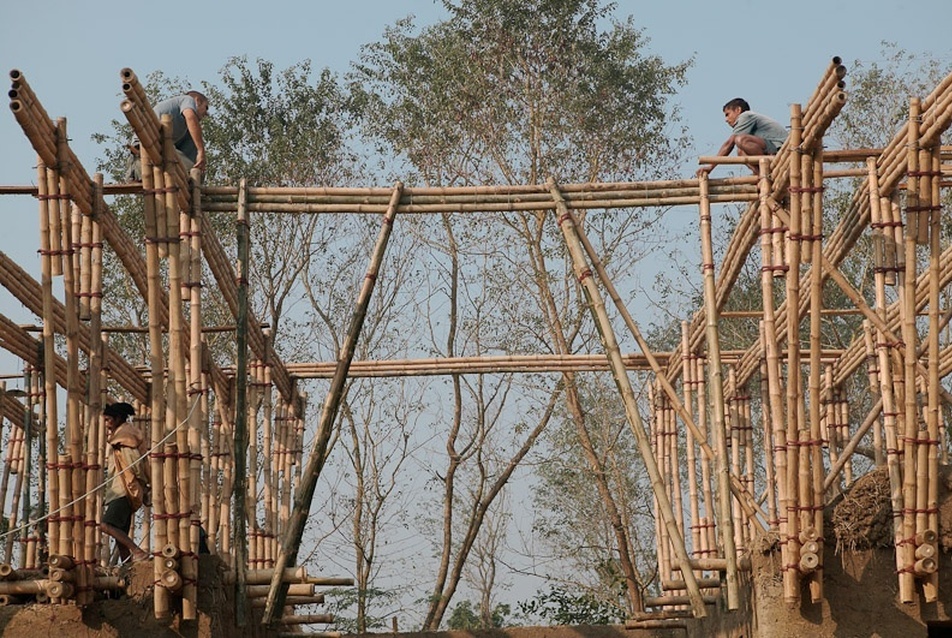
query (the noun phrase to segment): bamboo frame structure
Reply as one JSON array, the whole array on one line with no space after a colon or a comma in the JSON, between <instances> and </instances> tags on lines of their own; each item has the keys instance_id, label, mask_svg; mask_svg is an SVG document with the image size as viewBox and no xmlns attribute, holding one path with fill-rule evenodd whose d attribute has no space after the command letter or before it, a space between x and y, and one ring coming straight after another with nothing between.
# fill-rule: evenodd
<instances>
[{"instance_id":1,"label":"bamboo frame structure","mask_svg":"<svg viewBox=\"0 0 952 638\"><path fill-rule=\"evenodd\" d=\"M134 402L149 438L154 500L137 533L153 557L155 615L196 618L200 529L231 570L239 620L254 608L269 622L288 625L330 616L289 616L285 607L317 602L314 579L293 568L347 379L438 375L611 373L653 489L661 591L674 593L643 598L659 611L638 613L631 626L666 626L704 615L713 601L738 610L740 576L759 537L778 540L784 599L791 605L824 600L824 547L831 541L822 510L860 477L860 448L888 473L899 597L905 602L938 600L937 552L939 462L947 453L940 412L952 399L941 383L952 371L952 345L942 338L952 313L940 307L952 281L952 247L943 245L940 222L950 171L948 148L940 140L952 122L952 75L923 98L910 100L908 120L885 148L829 151L824 136L846 102L845 67L834 57L805 106L791 105L791 136L775 156L699 159L758 169L754 176L617 183L556 184L379 188L204 186L198 171L186 175L171 146L168 123L156 118L132 69L122 69L123 112L141 141L142 185L104 185L100 175L91 180L69 147L65 120L51 120L21 72L11 71L10 109L37 153L36 187L0 187L0 193L29 193L38 199L41 267L39 282L0 252L0 284L41 321L40 336L0 315L0 346L24 361L23 398L0 392L0 427L6 435L0 509L21 510L20 557L8 537L3 559L17 575L8 580L0 564L0 595L88 604L98 590L122 587L93 573L103 543L94 524L102 503L94 489L102 480L104 436L98 417L103 403L120 397ZM602 342L588 352L354 361L354 350L396 215L482 214L552 210ZM383 222L345 342L335 362L284 362L248 306L248 219L254 214L382 214ZM703 307L682 322L680 346L670 351L651 349L578 219L605 209L697 206ZM112 250L148 305L149 366L147 372L128 363L110 346L102 319L102 250ZM202 269L210 271L235 322L237 353L233 367L211 361L202 314ZM122 193L143 197L145 237L133 239L120 226L103 198ZM316 378L330 379L314 442L304 463L306 399L297 382ZM840 267L863 236L872 240L874 277L868 295ZM743 269L759 259L761 294L759 310L734 310L731 295ZM235 213L239 230L237 273L206 213ZM843 216L831 220L823 192L828 183L853 176L858 186ZM864 323L844 348L823 342L824 323L839 313ZM741 217L721 252L712 243L720 204L740 204ZM721 349L723 325L757 319L754 339L737 350ZM651 418L643 419L629 376L634 371L649 377ZM609 297L639 352L622 353L604 297ZM873 396L871 409L849 405L845 394L857 374ZM828 282L849 300L847 307L826 308ZM43 522L29 519L35 505L55 513ZM45 576L36 571L43 547L51 553ZM859 168L826 170L832 162L854 162ZM30 466L41 470L33 486Z\"/></svg>"}]
</instances>

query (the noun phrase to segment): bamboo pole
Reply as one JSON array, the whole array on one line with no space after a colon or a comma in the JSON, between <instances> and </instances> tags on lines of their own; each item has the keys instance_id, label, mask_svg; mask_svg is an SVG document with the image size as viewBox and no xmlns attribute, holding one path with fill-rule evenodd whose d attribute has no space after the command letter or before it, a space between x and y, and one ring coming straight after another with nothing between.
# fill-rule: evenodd
<instances>
[{"instance_id":1,"label":"bamboo pole","mask_svg":"<svg viewBox=\"0 0 952 638\"><path fill-rule=\"evenodd\" d=\"M918 337L915 324L915 283L917 279L916 252L919 196L918 187L918 153L920 105L918 98L911 98L909 108L909 120L907 125L908 145L907 164L908 168L906 232L904 240L905 266L901 283L902 298L902 337L906 346L904 360L904 420L902 486L903 513L902 522L902 537L897 539L897 546L902 558L899 576L899 596L902 603L912 603L915 598L913 565L915 561L914 550L916 495L916 472L918 429L918 413L916 383L916 351L918 347Z\"/></svg>"},{"instance_id":2,"label":"bamboo pole","mask_svg":"<svg viewBox=\"0 0 952 638\"><path fill-rule=\"evenodd\" d=\"M739 595L737 577L737 558L733 535L727 459L724 404L724 392L720 354L720 344L718 336L717 311L712 241L711 236L711 218L710 205L706 197L707 183L706 175L700 178L701 195L700 218L705 315L707 324L707 341L710 364L711 393L714 408L712 429L716 445L717 499L721 541L728 568L726 575L728 609L734 610L739 607Z\"/></svg>"},{"instance_id":3,"label":"bamboo pole","mask_svg":"<svg viewBox=\"0 0 952 638\"><path fill-rule=\"evenodd\" d=\"M50 202L58 193L58 181L39 157L37 166L40 210L40 244L43 323L43 360L44 380L46 428L46 474L50 479L47 486L50 506L56 508L60 504L59 482L49 475L59 466L57 426L56 428L58 410L55 368L55 348L53 318L52 263L50 236ZM49 547L59 548L60 537L58 524L50 524L47 529Z\"/></svg>"},{"instance_id":4,"label":"bamboo pole","mask_svg":"<svg viewBox=\"0 0 952 638\"><path fill-rule=\"evenodd\" d=\"M237 325L237 362L235 402L234 457L235 478L234 503L234 542L236 578L235 612L237 626L242 627L246 624L246 573L248 566L247 526L249 521L248 506L248 472L246 467L249 449L247 395L247 380L248 352L247 348L248 322L248 288L250 245L250 230L245 203L244 190L247 183L242 179L239 188L239 210L236 228L238 247L239 273Z\"/></svg>"},{"instance_id":5,"label":"bamboo pole","mask_svg":"<svg viewBox=\"0 0 952 638\"><path fill-rule=\"evenodd\" d=\"M144 198L144 217L146 233L145 246L148 281L148 306L151 382L150 402L151 448L164 453L151 455L150 465L153 494L154 538L156 546L165 546L169 537L169 514L175 512L169 508L168 490L175 486L168 485L164 461L166 426L165 363L163 351L163 319L167 314L160 276L160 259L159 248L155 239L157 232L156 227L157 209L160 204L154 194ZM168 588L156 587L154 591L154 613L157 618L166 618L171 614ZM155 190L155 172L143 154L142 179L143 187L147 192ZM158 561L154 561L154 579L159 584L162 579L162 568Z\"/></svg>"},{"instance_id":6,"label":"bamboo pole","mask_svg":"<svg viewBox=\"0 0 952 638\"><path fill-rule=\"evenodd\" d=\"M810 367L809 388L810 401L809 416L811 484L812 488L812 525L822 540L824 525L823 514L824 504L822 444L823 438L821 432L821 378L823 371L821 360L822 345L821 340L823 295L823 277L815 276L810 278L810 325L809 329L810 347L809 363ZM811 256L810 263L817 264L822 262L822 239L823 235L822 210L822 159L817 160L816 155L822 155L822 149L817 149L812 156L805 156L805 163L812 173L811 187L812 191L812 212L810 234L811 241L807 244ZM811 602L816 603L823 599L823 550L816 553L818 562L810 580Z\"/></svg>"},{"instance_id":7,"label":"bamboo pole","mask_svg":"<svg viewBox=\"0 0 952 638\"><path fill-rule=\"evenodd\" d=\"M623 401L629 426L635 436L643 460L651 481L652 487L665 528L688 588L688 598L695 617L702 618L706 616L703 600L694 575L690 568L690 560L660 473L653 455L626 371L620 357L620 352L600 293L593 280L571 215L565 206L555 181L549 178L548 183L555 201L558 222L571 255L575 272L589 301L591 311L597 326L607 356L612 363L612 372Z\"/></svg>"},{"instance_id":8,"label":"bamboo pole","mask_svg":"<svg viewBox=\"0 0 952 638\"><path fill-rule=\"evenodd\" d=\"M696 451L696 441L691 429L687 428L685 435L686 441L687 476L689 496L689 527L691 534L692 557L696 558L702 556L698 551L702 549L701 536L701 521L698 488ZM682 320L682 357L683 361L682 388L685 409L693 420L693 389L695 384L692 372L692 357L687 345L687 323ZM698 579L702 574L694 574Z\"/></svg>"},{"instance_id":9,"label":"bamboo pole","mask_svg":"<svg viewBox=\"0 0 952 638\"><path fill-rule=\"evenodd\" d=\"M777 509L777 490L778 480L774 462L775 450L773 422L773 402L776 398L772 394L772 383L776 385L776 377L772 382L770 378L770 365L765 354L763 360L760 380L761 396L761 412L763 427L761 438L764 449L764 454L763 458L767 496L768 523L770 531L779 531L780 522ZM768 343L764 336L765 329L765 321L761 321L759 325L762 342Z\"/></svg>"},{"instance_id":10,"label":"bamboo pole","mask_svg":"<svg viewBox=\"0 0 952 638\"><path fill-rule=\"evenodd\" d=\"M325 460L333 425L337 414L348 372L373 290L377 274L385 252L396 213L396 204L399 200L402 184L398 182L394 188L390 207L383 219L383 224L374 249L369 268L359 295L352 322L338 358L338 367L325 400L316 438L294 500L294 508L275 565L278 574L296 561L304 526L316 486L316 482ZM271 584L263 619L265 625L273 622L283 604L286 591L276 577Z\"/></svg>"},{"instance_id":11,"label":"bamboo pole","mask_svg":"<svg viewBox=\"0 0 952 638\"><path fill-rule=\"evenodd\" d=\"M925 183L921 187L922 197L925 202L925 220L928 226L929 262L929 328L927 337L928 347L928 378L926 398L925 438L920 440L919 474L918 478L921 495L917 500L922 505L918 508L924 515L917 520L917 535L938 530L939 432L940 399L938 389L940 385L939 367L940 351L940 263L941 201L937 182L940 175L941 161L938 148L933 147L923 150L920 156L920 167L928 167ZM938 573L932 570L923 581L923 596L926 602L935 602L938 597ZM934 553L937 548L933 543L919 544L916 550L927 548Z\"/></svg>"}]
</instances>

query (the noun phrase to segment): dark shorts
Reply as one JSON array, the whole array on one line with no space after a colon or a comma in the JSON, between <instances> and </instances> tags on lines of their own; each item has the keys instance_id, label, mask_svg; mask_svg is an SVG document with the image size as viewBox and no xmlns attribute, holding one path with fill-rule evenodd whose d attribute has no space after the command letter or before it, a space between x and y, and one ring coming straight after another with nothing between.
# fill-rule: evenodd
<instances>
[{"instance_id":1,"label":"dark shorts","mask_svg":"<svg viewBox=\"0 0 952 638\"><path fill-rule=\"evenodd\" d=\"M133 517L135 513L129 500L127 497L122 497L110 502L107 506L102 518L102 523L109 525L127 534L130 532Z\"/></svg>"}]
</instances>

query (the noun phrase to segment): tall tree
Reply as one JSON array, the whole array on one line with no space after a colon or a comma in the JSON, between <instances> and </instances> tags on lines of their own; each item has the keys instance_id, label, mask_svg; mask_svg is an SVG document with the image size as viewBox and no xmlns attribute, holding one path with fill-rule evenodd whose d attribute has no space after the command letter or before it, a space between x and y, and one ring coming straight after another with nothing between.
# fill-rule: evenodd
<instances>
[{"instance_id":1,"label":"tall tree","mask_svg":"<svg viewBox=\"0 0 952 638\"><path fill-rule=\"evenodd\" d=\"M364 110L366 130L397 151L426 184L541 183L550 175L561 181L629 180L671 174L684 141L676 129L677 111L668 101L682 81L688 64L667 65L659 58L641 53L646 40L630 21L615 21L614 5L592 0L477 0L465 3L444 1L449 19L415 33L411 19L386 30L383 41L365 47L351 77L357 101ZM493 277L483 284L483 295L495 289L504 291L502 328L484 348L494 346L510 353L540 350L568 354L598 344L550 212L499 215L499 224L474 227L454 216L443 222L447 237L461 236L483 248L482 257L493 261ZM579 441L594 472L603 506L610 511L619 560L623 563L631 608L639 606L639 577L632 560L629 534L588 428L574 375L566 373L557 388L549 384L549 393L564 393ZM658 213L590 214L585 221L613 272L626 272L653 237L646 231ZM424 626L436 629L456 586L441 568ZM454 539L444 537L444 556ZM454 446L448 446L451 459L458 456Z\"/></svg>"}]
</instances>

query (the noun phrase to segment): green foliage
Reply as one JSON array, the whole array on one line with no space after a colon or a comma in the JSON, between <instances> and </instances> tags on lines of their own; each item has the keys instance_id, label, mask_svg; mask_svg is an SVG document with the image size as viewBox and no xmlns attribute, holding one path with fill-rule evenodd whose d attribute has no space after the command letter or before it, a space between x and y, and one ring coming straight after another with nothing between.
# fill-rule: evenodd
<instances>
[{"instance_id":1,"label":"green foliage","mask_svg":"<svg viewBox=\"0 0 952 638\"><path fill-rule=\"evenodd\" d=\"M488 619L482 616L471 601L463 600L456 604L447 622L448 628L452 630L467 630L497 628L505 626L507 617L511 614L511 605L497 604L492 610Z\"/></svg>"},{"instance_id":2,"label":"green foliage","mask_svg":"<svg viewBox=\"0 0 952 638\"><path fill-rule=\"evenodd\" d=\"M550 586L547 592L537 592L536 597L527 601L519 601L520 612L531 618L538 618L550 625L604 625L622 622L626 616L622 606L598 599L592 593L574 593L563 588Z\"/></svg>"},{"instance_id":3,"label":"green foliage","mask_svg":"<svg viewBox=\"0 0 952 638\"><path fill-rule=\"evenodd\" d=\"M360 599L364 599L367 603L366 607L384 608L397 602L397 593L372 587L366 590L359 590L355 588L333 588L325 591L325 602L324 607L328 613L333 614L335 618L334 625L335 630L347 634L357 633L359 619L354 617L354 613ZM384 612L379 616L368 616L364 619L366 623L364 631L387 629L390 616L389 612Z\"/></svg>"},{"instance_id":4,"label":"green foliage","mask_svg":"<svg viewBox=\"0 0 952 638\"><path fill-rule=\"evenodd\" d=\"M279 72L274 69L273 63L260 59L253 65L243 56L230 59L221 71L221 86L208 86L207 93L210 103L209 115L203 123L203 132L208 148L208 172L205 183L236 182L244 177L250 185L287 186L300 185L339 185L350 179L355 159L346 149L349 117L346 98L335 76L327 68L313 79L310 61L304 61Z\"/></svg>"},{"instance_id":5,"label":"green foliage","mask_svg":"<svg viewBox=\"0 0 952 638\"><path fill-rule=\"evenodd\" d=\"M550 175L563 182L630 178L665 165L665 159L680 152L682 142L667 126L677 121L677 114L666 101L683 82L688 63L666 66L659 57L642 55L645 39L629 20L623 23L613 21L613 6L594 0L480 0L457 3L444 1L451 19L413 33L413 21L407 19L386 30L383 41L366 46L351 78L356 100L362 105L368 132L395 148L431 183L538 183Z\"/></svg>"}]
</instances>

